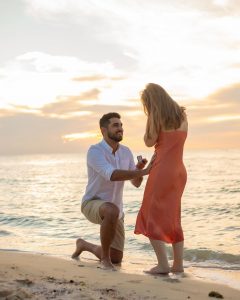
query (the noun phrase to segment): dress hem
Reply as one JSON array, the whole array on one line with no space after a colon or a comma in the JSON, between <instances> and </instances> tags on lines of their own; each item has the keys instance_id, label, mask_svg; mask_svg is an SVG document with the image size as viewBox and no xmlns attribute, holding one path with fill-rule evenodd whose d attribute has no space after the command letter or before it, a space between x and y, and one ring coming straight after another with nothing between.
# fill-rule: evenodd
<instances>
[{"instance_id":1,"label":"dress hem","mask_svg":"<svg viewBox=\"0 0 240 300\"><path fill-rule=\"evenodd\" d=\"M185 241L184 240L184 238L182 239L172 241L174 240L168 240L157 237L154 237L148 234L142 233L143 232L134 231L134 234L139 235L141 234L149 238L154 240L158 240L162 241L166 243L173 244L181 242Z\"/></svg>"}]
</instances>

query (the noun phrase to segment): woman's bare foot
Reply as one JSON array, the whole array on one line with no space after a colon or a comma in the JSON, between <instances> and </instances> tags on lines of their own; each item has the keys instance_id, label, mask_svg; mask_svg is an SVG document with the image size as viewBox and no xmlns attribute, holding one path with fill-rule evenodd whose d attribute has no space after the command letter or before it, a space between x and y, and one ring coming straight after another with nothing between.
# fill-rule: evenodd
<instances>
[{"instance_id":1,"label":"woman's bare foot","mask_svg":"<svg viewBox=\"0 0 240 300\"><path fill-rule=\"evenodd\" d=\"M78 258L80 254L81 254L84 249L84 244L86 243L83 239L79 238L78 240L77 238L76 245L76 249L74 253L73 253L71 257L73 258L71 259L75 259Z\"/></svg>"},{"instance_id":2,"label":"woman's bare foot","mask_svg":"<svg viewBox=\"0 0 240 300\"><path fill-rule=\"evenodd\" d=\"M170 270L170 272L175 274L184 273L184 271L183 267L175 268L177 267L171 267Z\"/></svg>"},{"instance_id":3,"label":"woman's bare foot","mask_svg":"<svg viewBox=\"0 0 240 300\"><path fill-rule=\"evenodd\" d=\"M157 265L157 266L154 267L149 270L143 272L145 273L153 275L159 275L157 274L164 275L169 275L167 274L171 271L168 269L164 269Z\"/></svg>"}]
</instances>

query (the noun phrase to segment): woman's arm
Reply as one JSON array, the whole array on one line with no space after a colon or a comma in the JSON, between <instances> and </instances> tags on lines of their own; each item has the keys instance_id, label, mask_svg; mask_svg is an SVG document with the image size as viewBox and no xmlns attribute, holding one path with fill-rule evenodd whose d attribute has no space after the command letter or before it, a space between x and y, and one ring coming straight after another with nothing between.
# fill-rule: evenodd
<instances>
[{"instance_id":1,"label":"woman's arm","mask_svg":"<svg viewBox=\"0 0 240 300\"><path fill-rule=\"evenodd\" d=\"M154 146L157 142L158 137L157 134L155 134L150 137L145 133L144 138L145 145L148 147L150 147Z\"/></svg>"},{"instance_id":2,"label":"woman's arm","mask_svg":"<svg viewBox=\"0 0 240 300\"><path fill-rule=\"evenodd\" d=\"M151 147L155 145L156 144L158 139L158 135L155 131L150 124L149 118L148 118L146 126L146 131L144 136L144 140L145 144L147 147Z\"/></svg>"}]
</instances>

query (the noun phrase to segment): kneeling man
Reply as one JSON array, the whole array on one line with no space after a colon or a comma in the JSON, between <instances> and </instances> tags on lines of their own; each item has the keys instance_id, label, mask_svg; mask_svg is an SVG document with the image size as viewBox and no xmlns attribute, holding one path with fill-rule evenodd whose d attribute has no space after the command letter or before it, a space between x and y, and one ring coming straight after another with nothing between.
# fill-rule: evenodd
<instances>
[{"instance_id":1,"label":"kneeling man","mask_svg":"<svg viewBox=\"0 0 240 300\"><path fill-rule=\"evenodd\" d=\"M131 180L131 182L136 188L141 185L144 175L148 175L151 167L152 162L143 170L147 162L146 158L135 165L133 155L129 148L118 143L123 139L123 128L120 115L117 113L109 113L102 116L100 120L100 127L103 137L102 141L96 145L92 145L89 149L87 155L88 183L82 201L81 211L90 222L100 224L100 239L101 245L96 245L79 238L76 242L76 249L71 258L76 258L84 251L88 251L92 253L101 260L102 267L108 269L114 269L113 263L119 263L122 261L125 235L123 217L124 219L123 208L123 201L122 201L124 182L126 180Z\"/></svg>"}]
</instances>

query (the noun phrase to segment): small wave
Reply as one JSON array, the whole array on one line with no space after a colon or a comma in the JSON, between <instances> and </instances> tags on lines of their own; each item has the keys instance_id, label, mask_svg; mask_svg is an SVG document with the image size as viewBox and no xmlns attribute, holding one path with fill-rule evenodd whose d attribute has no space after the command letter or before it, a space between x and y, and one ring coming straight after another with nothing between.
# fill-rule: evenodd
<instances>
[{"instance_id":1,"label":"small wave","mask_svg":"<svg viewBox=\"0 0 240 300\"><path fill-rule=\"evenodd\" d=\"M220 192L223 193L228 193L226 194L235 193L240 193L240 189L238 188L228 188L222 187L224 188L221 188Z\"/></svg>"},{"instance_id":2,"label":"small wave","mask_svg":"<svg viewBox=\"0 0 240 300\"><path fill-rule=\"evenodd\" d=\"M226 226L224 230L229 231L236 231L240 230L240 227L238 226L228 226L227 228Z\"/></svg>"},{"instance_id":3,"label":"small wave","mask_svg":"<svg viewBox=\"0 0 240 300\"><path fill-rule=\"evenodd\" d=\"M240 263L240 255L229 254L229 253L218 252L211 250L205 249L207 250L199 249L187 249L185 250L184 251L184 259L191 262L205 262L207 261L216 262L227 264L232 264L238 266L240 269L239 261Z\"/></svg>"},{"instance_id":4,"label":"small wave","mask_svg":"<svg viewBox=\"0 0 240 300\"><path fill-rule=\"evenodd\" d=\"M240 255L238 255L227 253L215 251L207 249L184 249L184 260L193 263L206 263L206 265L219 264L227 268L234 269L235 267L240 270ZM150 244L141 243L140 251L142 250L146 252L147 251L151 250L152 252L152 248ZM167 247L169 254L169 258L172 259L172 254L171 247L167 246Z\"/></svg>"},{"instance_id":5,"label":"small wave","mask_svg":"<svg viewBox=\"0 0 240 300\"><path fill-rule=\"evenodd\" d=\"M12 234L11 232L3 230L0 230L0 237L4 236L8 236Z\"/></svg>"},{"instance_id":6,"label":"small wave","mask_svg":"<svg viewBox=\"0 0 240 300\"><path fill-rule=\"evenodd\" d=\"M37 216L31 216L33 215L28 216L8 215L0 213L0 224L12 226L29 227L35 227L42 228L49 227L47 228L56 227L56 224L66 223L64 222L66 221L60 218L53 219L55 218L41 218Z\"/></svg>"},{"instance_id":7,"label":"small wave","mask_svg":"<svg viewBox=\"0 0 240 300\"><path fill-rule=\"evenodd\" d=\"M6 225L23 226L21 227L37 226L42 227L47 223L37 217L33 216L10 216L2 215L4 216L0 216L0 223Z\"/></svg>"}]
</instances>

